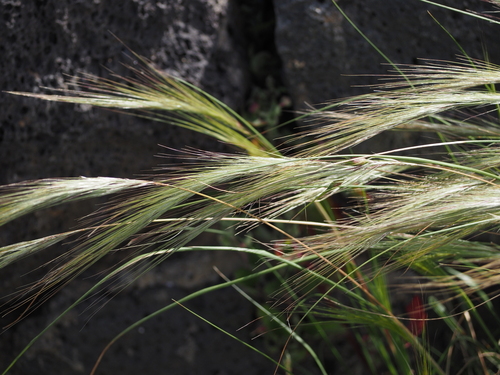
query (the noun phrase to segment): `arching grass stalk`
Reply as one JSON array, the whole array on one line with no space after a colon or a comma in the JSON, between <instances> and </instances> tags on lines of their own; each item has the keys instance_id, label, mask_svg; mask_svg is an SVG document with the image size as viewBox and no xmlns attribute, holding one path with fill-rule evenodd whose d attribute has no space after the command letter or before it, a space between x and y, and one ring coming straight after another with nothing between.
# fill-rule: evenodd
<instances>
[{"instance_id":1,"label":"arching grass stalk","mask_svg":"<svg viewBox=\"0 0 500 375\"><path fill-rule=\"evenodd\" d=\"M323 126L308 129L297 138L299 145L285 156L247 122L222 103L184 81L165 76L154 67L132 68L138 78L121 82L85 76L83 86L87 91L68 91L69 96L26 93L19 94L43 99L138 111L140 116L168 122L206 134L244 151L247 155L186 152L190 168L145 180L108 179L98 178L56 179L16 184L0 188L0 225L42 208L97 196L112 196L110 202L88 218L83 228L4 247L0 251L0 266L7 266L16 260L76 235L83 234L72 250L60 258L44 279L23 291L33 293L24 301L18 301L14 307L35 306L44 300L43 293L51 294L108 254L118 250L136 251L136 257L124 266L118 265L86 294L94 293L104 281L114 280L120 272L129 272L133 280L164 260L174 251L185 251L188 243L220 222L239 221L239 232L264 226L273 232L273 238L263 240L271 251L244 249L233 246L201 249L240 251L255 254L279 264L252 274L252 279L286 267L297 270L282 287L300 315L299 326L311 315L344 323L355 330L354 336L363 344L362 324L381 346L380 353L389 372L413 371L406 344L415 350L426 370L442 374L442 354L437 354L404 324L405 318L395 313L387 282L381 275L396 269L410 269L426 279L421 285L432 295L436 291L455 295L443 301L442 307L460 301L465 304L454 306L468 325L465 330L460 320L449 319L452 337L458 329L462 338L469 331L464 350L481 363L480 371L495 370L495 363L481 360L485 349L475 335L473 319L484 325L484 320L475 310L473 295L479 295L483 304L488 300L487 288L498 283L500 272L498 247L488 242L477 243L470 240L479 233L499 230L500 128L498 120L468 115L468 108L498 108L500 95L490 88L500 83L500 67L487 63L462 61L457 63L433 62L420 66L394 66L398 75L385 77L386 83L377 87L377 92L333 103L329 110L313 115ZM409 154L432 146L436 143L373 154L348 154L345 150L384 132L393 130L436 131L453 140L439 145L462 147L448 159ZM245 280L241 279L204 289L177 302L182 303L198 295ZM484 337L489 348L499 348L493 333ZM145 320L141 320L118 335L108 346ZM143 319L148 319L175 306L174 302ZM376 373L378 365L373 357L368 359L369 367ZM345 201L340 204L331 203L339 193ZM315 231L308 232L311 220L317 222ZM293 236L286 227L291 225L298 228ZM318 292L317 284L326 284L326 291ZM288 221L284 215L297 215L296 220ZM370 348L363 348L364 355L370 356ZM311 261L307 267L300 265L302 261ZM291 338L297 327L291 327ZM312 220L304 215L315 214Z\"/></svg>"},{"instance_id":2,"label":"arching grass stalk","mask_svg":"<svg viewBox=\"0 0 500 375\"><path fill-rule=\"evenodd\" d=\"M99 288L107 282L134 265L150 257L158 257L164 254L173 252L174 248L170 250L158 251L136 257L104 277L100 280L59 315L52 322L30 341L3 372L2 375L5 375L36 341L52 327L63 317L87 298L99 290ZM155 312L136 322L123 331L109 343L101 355L94 369L94 372L103 355L109 347L121 337L152 318L177 306L177 303L183 303L209 292L224 288L233 284L261 277L266 273L270 273L277 269L292 265L298 269L302 269L297 260L283 262L269 269L261 271L230 281L202 289L191 294ZM218 246L216 247L185 247L174 250L179 252L196 251L236 251L255 254L276 259L280 258L265 251L252 249L240 248L226 248ZM263 352L262 354L267 357Z\"/></svg>"},{"instance_id":3,"label":"arching grass stalk","mask_svg":"<svg viewBox=\"0 0 500 375\"><path fill-rule=\"evenodd\" d=\"M462 10L432 1L428 0L418 0L421 1L421 2L437 6L438 7L465 15L476 18L480 20L490 22L488 23L493 23L500 24L500 21L499 21L492 17L487 17L483 16L480 14L470 11L466 11ZM498 4L498 0L494 0L491 2L495 2Z\"/></svg>"},{"instance_id":4,"label":"arching grass stalk","mask_svg":"<svg viewBox=\"0 0 500 375\"><path fill-rule=\"evenodd\" d=\"M256 301L235 284L231 286L241 295L255 306L261 311L268 316L282 328L289 333L290 337L294 339L299 342L312 357L323 375L328 375L323 365L319 359L318 356L309 344L308 344L290 327L279 319L279 318L274 316L272 312L271 312ZM216 270L219 275L227 282L231 281L218 270ZM281 364L281 361L277 362Z\"/></svg>"},{"instance_id":5,"label":"arching grass stalk","mask_svg":"<svg viewBox=\"0 0 500 375\"><path fill-rule=\"evenodd\" d=\"M272 259L279 262L277 265L261 270L240 278L205 288L189 295L160 309L137 321L125 329L112 339L104 349L98 359L93 370L94 373L104 355L111 346L124 335L158 315L180 304L182 304L196 297L215 290L253 279L261 277L266 274L271 273L286 267L292 267L316 277L323 282L330 284L332 287L337 287L344 293L364 302L364 298L357 295L342 285L324 277L310 269L306 269L300 265L301 262L311 260L317 258L315 254L300 259L290 260L273 254L267 251L254 249L216 246L198 246L192 247L181 248L175 251L235 251L258 255L264 258ZM107 276L106 280L120 272L122 272L144 258L162 256L161 252L154 252L137 258L123 266L111 275ZM52 325L66 313L83 300L87 296L97 289L98 284L92 288L69 308L50 325ZM24 349L27 350L49 327L43 331ZM20 358L24 351L16 359ZM102 284L105 280L98 282Z\"/></svg>"}]
</instances>

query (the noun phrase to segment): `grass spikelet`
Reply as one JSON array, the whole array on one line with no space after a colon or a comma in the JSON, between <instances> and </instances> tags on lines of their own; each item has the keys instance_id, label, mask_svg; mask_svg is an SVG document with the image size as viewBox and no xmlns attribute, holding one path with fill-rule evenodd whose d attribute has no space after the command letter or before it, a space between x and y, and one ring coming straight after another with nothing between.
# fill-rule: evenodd
<instances>
[{"instance_id":1,"label":"grass spikelet","mask_svg":"<svg viewBox=\"0 0 500 375\"><path fill-rule=\"evenodd\" d=\"M498 112L500 96L493 88L500 83L500 68L490 63L466 60L457 62L429 62L424 66L397 66L406 79L386 76L374 93L338 102L329 110L313 115L322 125L305 130L298 138L300 145L285 156L247 122L223 104L184 81L167 76L150 66L135 70L136 79L128 78L122 83L85 76L82 87L87 91L64 91L64 95L18 94L42 99L137 111L140 115L205 133L247 152L243 154L185 152L185 167L147 179L89 178L47 179L0 187L0 225L37 210L72 201L110 195L110 201L84 221L79 229L0 248L0 268L69 238L79 236L72 250L60 257L44 278L23 290L27 297L13 305L13 309L36 305L113 251L128 250L134 255L108 272L110 276L128 272L132 281L179 249L184 251L189 242L216 225L237 221L237 227L224 230L226 241L235 241L231 234L249 231L257 240L244 239L247 246L225 246L217 249L256 255L269 269L254 271L261 275L272 273L281 284L281 302L290 304L286 311L299 318L281 323L291 337L298 337L303 321L333 320L363 349L368 370L376 373L382 366L376 358L382 358L388 374L410 373L419 365L430 373L444 374L443 353L430 350L419 335L425 334L424 321L431 309L452 328L452 335L476 332L474 324L485 325L473 302L479 296L481 304L490 305L500 276L500 247L473 237L500 230L500 130L498 119L485 115ZM338 153L385 131L437 131L444 141L373 154ZM403 309L394 301L388 280L392 271L416 273L430 302L410 303ZM473 337L464 351L482 357L483 343ZM485 335L492 351L500 349L492 334ZM426 155L427 149L443 146L443 155ZM495 369L496 363L481 361L481 371ZM301 342L316 361L320 358L305 341ZM362 338L366 332L374 338L374 348ZM267 228L267 237L259 238L259 226ZM427 297L418 295L412 301L422 301ZM434 295L447 295L438 303ZM450 339L450 353L456 344Z\"/></svg>"}]
</instances>

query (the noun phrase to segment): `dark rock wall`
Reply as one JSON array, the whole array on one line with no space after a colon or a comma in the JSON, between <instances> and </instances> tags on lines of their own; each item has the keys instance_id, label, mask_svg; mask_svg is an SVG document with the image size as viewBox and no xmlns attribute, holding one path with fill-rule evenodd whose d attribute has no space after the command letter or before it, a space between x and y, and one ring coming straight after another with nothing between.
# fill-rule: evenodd
<instances>
[{"instance_id":1,"label":"dark rock wall","mask_svg":"<svg viewBox=\"0 0 500 375\"><path fill-rule=\"evenodd\" d=\"M128 47L170 73L179 75L211 93L237 109L242 109L248 84L246 48L250 43L244 40L236 0L134 0L121 2L57 0L0 0L0 90L39 92L41 87L65 88L65 80L81 71L107 77L110 70L123 75L130 74L120 63L133 63L133 56L111 33L115 35ZM64 176L104 176L131 177L165 161L153 157L162 150L158 144L179 148L186 146L215 150L224 149L217 142L181 129L90 107L46 102L0 93L0 184L6 184L31 179ZM317 104L327 100L369 91L351 86L376 82L375 78L345 76L352 74L379 74L387 71L382 59L327 0L274 0L276 19L276 46L283 63L283 77L296 108L303 108L303 103ZM194 279L166 280L173 270L187 269L197 260L182 257L152 273L154 281L141 283L112 300L95 317L83 307L63 320L29 352L12 374L73 374L88 373L99 352L120 329L176 298L212 279L211 267L218 260L196 258L203 267ZM239 344L218 334L184 311L176 310L146 325L117 343L103 362L102 373L237 374L271 373L274 367L244 348L237 350ZM498 27L426 5L416 0L338 0L339 4L368 37L396 63L418 63L418 58L453 59L459 50L428 14L427 9L453 34L471 56L482 58L482 42L487 46L492 62L500 62L500 50L496 48ZM69 302L91 285L91 280L82 279L19 324L6 331L0 338L0 365L4 365ZM64 230L74 226L76 218L92 210L92 205L84 202L30 216L5 227L0 232L0 246ZM220 293L191 305L198 312L231 331L252 320L251 309L234 294ZM3 271L2 289L11 291L42 274L44 270L38 270L29 278L19 276L51 257L41 254L27 263L22 262ZM479 10L489 6L479 1L441 1L447 4ZM198 278L204 271L210 276Z\"/></svg>"},{"instance_id":2,"label":"dark rock wall","mask_svg":"<svg viewBox=\"0 0 500 375\"><path fill-rule=\"evenodd\" d=\"M245 90L245 65L240 41L235 37L233 7L226 1L152 1L144 0L119 2L112 5L104 1L14 1L2 0L2 21L0 25L0 86L2 90L38 92L41 86L56 88L65 87L64 81L81 71L107 77L108 69L121 74L129 74L121 63L132 64L130 51L110 34L114 33L130 49L154 62L159 68L187 79L207 90L235 108L242 107ZM155 124L83 106L64 105L17 97L2 93L0 97L2 110L0 117L0 184L41 177L87 175L130 176L156 164L152 156L159 151L158 143L181 147L185 144L201 147L204 141L184 131L161 124Z\"/></svg>"},{"instance_id":3,"label":"dark rock wall","mask_svg":"<svg viewBox=\"0 0 500 375\"><path fill-rule=\"evenodd\" d=\"M170 0L96 1L50 0L22 1L0 0L0 90L40 92L40 86L62 88L69 77L84 71L108 78L110 70L122 75L130 75L121 63L133 64L133 56L111 33L115 35L130 49L152 61L158 67L200 86L236 109L242 109L247 83L247 71L244 46L238 28L240 22L234 2L229 0ZM2 93L0 100L0 184L40 178L67 176L102 176L133 177L169 160L154 158L155 154L166 151L157 144L178 148L188 146L221 151L224 147L213 140L185 130L103 110L68 104L51 103ZM133 288L94 309L84 304L51 329L21 360L10 373L15 374L88 374L100 352L114 335L131 323L185 295L194 288L199 288L217 278L211 266L225 264L227 274L242 262L229 256L221 257L204 254L200 256L176 256ZM176 307L174 312L165 314L135 331L110 350L98 373L145 374L243 373L258 374L272 371L272 365L186 312ZM70 287L22 321L2 334L0 341L0 367L2 371L26 344L96 280L94 271L75 281ZM92 211L94 202L82 202L52 209L17 220L0 230L0 246L63 231L75 226L77 218ZM253 319L251 304L224 290L195 302L190 307L213 320L217 317L224 317L225 328L232 332ZM2 271L2 295L41 277L49 268L42 268L25 276L28 270L38 267L61 250L57 249L36 255ZM19 311L1 320L2 326L14 320ZM249 331L243 331L241 337L248 340Z\"/></svg>"},{"instance_id":4,"label":"dark rock wall","mask_svg":"<svg viewBox=\"0 0 500 375\"><path fill-rule=\"evenodd\" d=\"M328 100L369 92L367 88L352 87L356 85L365 85L378 82L376 77L352 77L361 74L384 74L391 68L381 63L387 63L345 19L330 0L274 0L276 16L276 45L282 59L285 79L296 108L304 108L304 103L315 105ZM499 26L414 0L338 0L337 3L360 30L392 61L399 64L418 64L420 59L433 59L454 60L461 52L454 42L433 19L428 12L458 41L469 55L475 58L484 58L483 47L488 51L491 61L498 63L500 59L498 44ZM444 0L438 2L461 10L470 9L477 11L492 10L491 4L477 0Z\"/></svg>"},{"instance_id":5,"label":"dark rock wall","mask_svg":"<svg viewBox=\"0 0 500 375\"><path fill-rule=\"evenodd\" d=\"M330 0L275 0L276 24L275 34L277 50L282 60L284 80L296 109L304 109L311 105L319 105L331 100L371 92L372 88L362 87L380 82L376 75L386 74L393 69L381 55L368 43L342 15ZM498 45L499 26L414 0L337 0L338 4L353 22L394 64L421 64L423 59L436 59L453 61L463 53L442 27L448 31L472 58L486 59L483 48L487 51L490 61L500 63L500 52ZM387 132L356 147L355 152L367 153L378 152L427 142L436 134L410 133L395 133ZM491 4L478 0L444 0L440 3L463 10L468 9L479 11L492 10ZM436 18L439 24L428 13Z\"/></svg>"},{"instance_id":6,"label":"dark rock wall","mask_svg":"<svg viewBox=\"0 0 500 375\"><path fill-rule=\"evenodd\" d=\"M0 45L0 90L5 91L41 92L40 87L64 88L71 77L83 72L109 78L110 70L123 76L131 74L122 64L134 64L134 59L128 48L152 61L159 68L182 77L203 88L237 109L243 105L247 79L244 49L237 30L238 14L232 1L223 0L157 1L142 0L121 2L60 0L56 1L19 1L1 0ZM55 103L11 95L1 92L0 98L0 184L50 177L96 176L133 177L169 160L155 158L156 153L165 152L159 144L179 149L188 146L214 150L221 149L222 145L213 140L183 129L87 106ZM0 246L65 230L76 224L75 219L91 211L94 204L83 202L77 204L24 218L0 231Z\"/></svg>"}]
</instances>

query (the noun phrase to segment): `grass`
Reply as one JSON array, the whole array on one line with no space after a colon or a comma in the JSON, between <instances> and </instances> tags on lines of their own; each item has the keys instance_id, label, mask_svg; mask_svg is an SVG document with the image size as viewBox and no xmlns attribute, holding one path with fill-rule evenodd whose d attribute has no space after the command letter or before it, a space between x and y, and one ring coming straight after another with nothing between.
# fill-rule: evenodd
<instances>
[{"instance_id":1,"label":"grass","mask_svg":"<svg viewBox=\"0 0 500 375\"><path fill-rule=\"evenodd\" d=\"M186 167L144 180L111 178L64 178L17 183L0 188L0 225L35 211L76 200L109 196L108 204L89 217L79 229L0 248L0 267L7 267L18 260L69 239L76 243L70 252L55 260L45 278L27 287L11 308L21 313L40 304L110 252L129 249L135 254L126 264L119 264L43 331L4 369L6 374L35 341L71 309L107 282L118 282L120 275L127 274L127 280L134 280L178 251L233 251L255 257L259 266L248 274L231 279L222 274L223 282L196 292L145 317L111 339L95 366L113 343L129 331L157 315L211 290L233 286L269 319L262 328L283 341L268 354L262 353L286 373L301 371L301 358L309 355L320 374L328 374L323 358L344 359L332 339L332 332L350 342L351 355L364 366L365 373L410 374L494 374L500 372L499 319L495 306L500 275L500 248L492 241L500 225L500 128L498 119L500 96L494 88L500 83L500 66L467 58L456 62L430 62L417 66L398 66L373 93L332 103L325 109L308 114L319 125L308 128L279 150L247 121L218 100L183 81L166 76L142 59L142 68L131 68L138 78L117 82L84 75L79 88L61 95L13 93L42 99L129 110L137 115L200 131L232 146L238 151L228 154L185 150ZM350 148L388 131L431 131L437 133L442 141L373 154L352 154ZM219 226L225 228L224 247L191 247L190 241ZM272 288L275 304L266 306L259 301L263 294L269 294L254 281L264 279ZM233 234L239 235L245 246L236 246ZM430 329L442 337L434 341ZM406 294L407 298L396 298L398 292Z\"/></svg>"}]
</instances>

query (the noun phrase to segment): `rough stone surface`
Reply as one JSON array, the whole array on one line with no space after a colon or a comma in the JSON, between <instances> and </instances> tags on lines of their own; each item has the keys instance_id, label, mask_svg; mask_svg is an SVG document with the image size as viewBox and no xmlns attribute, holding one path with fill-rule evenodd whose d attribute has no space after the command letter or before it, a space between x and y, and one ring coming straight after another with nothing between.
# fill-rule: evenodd
<instances>
[{"instance_id":1,"label":"rough stone surface","mask_svg":"<svg viewBox=\"0 0 500 375\"><path fill-rule=\"evenodd\" d=\"M83 72L109 78L109 70L124 76L131 75L121 63L134 64L132 55L127 48L149 59L158 67L198 85L236 109L243 105L248 76L243 44L238 33L238 14L233 0L135 0L111 3L106 1L40 0L28 1L0 0L0 91L40 92L40 86L55 88L65 87L66 75L73 76ZM133 177L167 161L153 157L164 150L158 144L179 148L187 146L213 150L225 149L221 144L189 131L103 110L68 104L52 103L2 93L0 100L0 184L50 177L83 176ZM212 265L224 266L228 274L243 264L232 256L223 258L205 254L187 256L172 262L173 266L144 277L137 288L120 294L94 316L85 315L85 306L66 317L26 354L10 374L88 374L99 353L112 337L132 322L184 295L190 290L204 286L216 280ZM267 362L188 313L177 308L175 312L147 324L144 330L118 344L102 364L100 373L142 374L247 373L259 374L272 371ZM0 232L0 246L63 231L75 226L76 219L93 211L95 201L71 204L31 215L4 226ZM2 335L0 342L0 365L2 372L11 359L66 306L92 284L80 278L68 289ZM225 317L226 328L233 331L252 320L252 308L231 294L220 292L197 303L197 312L210 318ZM6 293L40 277L47 269L39 269L22 277L27 271L41 265L62 250L56 249L22 261L3 271L1 289ZM11 315L1 321L2 326L14 319ZM249 330L240 334L248 337ZM122 40L126 47L110 33Z\"/></svg>"},{"instance_id":2,"label":"rough stone surface","mask_svg":"<svg viewBox=\"0 0 500 375\"><path fill-rule=\"evenodd\" d=\"M0 90L38 92L41 86L56 88L64 87L65 74L74 75L81 71L107 77L110 70L122 75L129 74L120 62L131 63L132 54L110 32L117 36L130 49L144 56L169 73L176 74L200 86L238 110L243 106L248 74L244 55L245 43L240 36L241 21L232 0L134 0L111 3L101 0L0 0ZM0 185L38 178L66 176L103 176L132 177L164 161L152 157L163 150L157 144L180 148L187 146L216 150L223 147L198 134L107 111L74 105L51 103L9 95L1 92L0 100ZM112 299L98 311L91 301L65 317L26 354L11 374L88 374L96 357L113 336L129 324L197 288L214 281L212 265L224 266L227 273L243 264L240 259L205 255L172 258L157 270L143 277L133 287ZM312 104L368 91L351 85L373 83L377 79L352 77L348 74L378 74L386 71L383 60L342 17L329 0L273 0L277 17L276 44L283 62L283 74L297 109L305 102ZM147 323L115 344L104 360L100 370L104 374L255 374L272 373L274 367L247 350L203 323L197 318L177 308ZM419 58L453 59L458 49L427 13L427 8L451 32L471 56L482 58L482 41L487 45L492 62L500 62L496 28L413 0L338 0L339 5L379 48L396 63L417 63ZM3 333L0 342L0 363L2 367L80 293L88 289L93 279L82 278L17 325ZM94 202L83 202L41 212L6 226L0 232L0 246L65 230L75 225L75 219L92 211ZM231 332L252 320L252 308L233 293L220 292L192 302L188 307ZM12 291L47 272L42 268L22 277L27 271L49 259L61 249L39 254L2 271L2 289ZM481 1L442 0L443 3L480 10ZM243 330L240 337L248 339L249 331ZM10 315L1 324L12 321Z\"/></svg>"},{"instance_id":3,"label":"rough stone surface","mask_svg":"<svg viewBox=\"0 0 500 375\"><path fill-rule=\"evenodd\" d=\"M305 103L315 105L329 100L369 92L367 88L352 87L378 82L376 77L352 77L361 74L384 74L391 68L382 64L386 62L345 19L330 0L274 0L276 16L276 45L283 62L285 79L296 108L303 108ZM483 44L487 49L491 61L499 63L500 53L497 47L498 41L498 27L463 15L423 3L418 0L338 0L337 3L360 30L385 54L396 64L418 64L422 58L453 60L460 51L454 42L432 18L428 11L450 32L470 56L484 59ZM462 9L491 10L491 5L481 1L461 0L447 0L440 3Z\"/></svg>"},{"instance_id":4,"label":"rough stone surface","mask_svg":"<svg viewBox=\"0 0 500 375\"><path fill-rule=\"evenodd\" d=\"M189 80L236 108L242 105L245 91L245 66L239 41L234 35L234 19L231 15L232 5L226 0L161 1L141 0L122 2L119 6L99 1L19 1L1 0L2 20L0 24L0 86L3 91L17 91L40 92L40 86L55 88L65 87L65 75L73 76L81 72L92 73L102 77L109 76L109 70L125 75L130 74L121 64L132 64L130 51L110 34L117 36L131 50L149 59L160 68ZM105 175L128 176L148 169L157 164L152 157L159 151L158 143L181 147L188 145L199 147L208 146L203 137L178 129L83 106L67 105L14 96L2 93L0 97L2 110L0 117L0 183L5 184L28 179L53 176Z\"/></svg>"},{"instance_id":5,"label":"rough stone surface","mask_svg":"<svg viewBox=\"0 0 500 375\"><path fill-rule=\"evenodd\" d=\"M346 20L330 0L275 0L276 26L275 36L277 49L283 64L284 80L296 109L305 109L312 105L319 105L330 100L368 93L373 90L365 86L379 82L377 75L385 74L392 69L383 58ZM488 50L490 61L499 63L500 53L498 47L498 27L473 18L423 3L418 0L362 0L358 1L338 0L337 3L358 28L395 64L420 64L425 59L455 60L460 51L455 43L428 13L429 10L439 22L461 45L472 58L484 58L483 45ZM355 152L371 153L428 142L435 134L390 132L371 139L356 147ZM491 10L491 5L481 1L462 1L448 0L439 2L462 9Z\"/></svg>"},{"instance_id":6,"label":"rough stone surface","mask_svg":"<svg viewBox=\"0 0 500 375\"><path fill-rule=\"evenodd\" d=\"M65 87L65 75L73 76L84 72L107 78L110 70L124 76L131 74L122 64L133 64L132 56L127 47L150 60L158 67L170 73L178 75L203 88L237 109L243 105L247 75L243 48L235 27L238 21L233 1L224 0L157 1L141 0L123 2L117 5L99 1L46 0L22 1L1 0L0 43L0 90L38 92L41 86L53 88ZM41 100L20 97L1 92L0 100L0 184L50 177L95 176L133 177L167 161L153 157L164 150L159 144L179 149L186 146L215 150L223 147L215 141L186 130L86 106L45 102ZM63 230L74 224L74 219L91 211L92 204L82 203L59 210L42 213L25 219L24 223L0 232L0 246ZM117 35L126 47L110 34Z\"/></svg>"}]
</instances>

